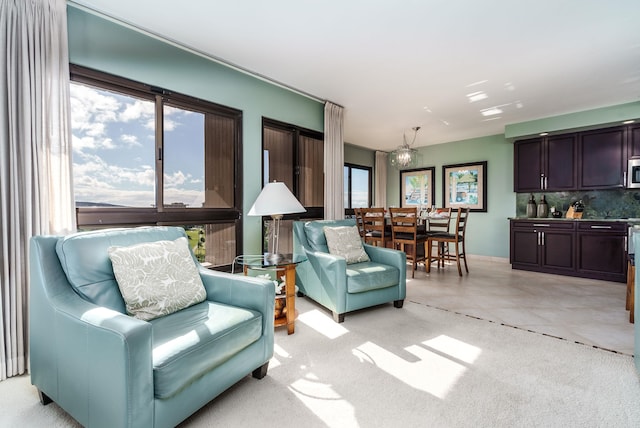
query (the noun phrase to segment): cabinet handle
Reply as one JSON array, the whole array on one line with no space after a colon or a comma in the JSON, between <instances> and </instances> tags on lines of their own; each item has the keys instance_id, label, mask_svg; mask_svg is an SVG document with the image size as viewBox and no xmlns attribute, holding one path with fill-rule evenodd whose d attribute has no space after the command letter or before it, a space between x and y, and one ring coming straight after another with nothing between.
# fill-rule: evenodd
<instances>
[{"instance_id":1,"label":"cabinet handle","mask_svg":"<svg viewBox=\"0 0 640 428\"><path fill-rule=\"evenodd\" d=\"M550 224L535 224L532 226L537 227L550 227Z\"/></svg>"},{"instance_id":2,"label":"cabinet handle","mask_svg":"<svg viewBox=\"0 0 640 428\"><path fill-rule=\"evenodd\" d=\"M628 252L628 236L624 236L624 248L625 252L629 253Z\"/></svg>"},{"instance_id":3,"label":"cabinet handle","mask_svg":"<svg viewBox=\"0 0 640 428\"><path fill-rule=\"evenodd\" d=\"M626 187L627 185L627 171L624 171L623 176L623 187Z\"/></svg>"},{"instance_id":4,"label":"cabinet handle","mask_svg":"<svg viewBox=\"0 0 640 428\"><path fill-rule=\"evenodd\" d=\"M541 174L540 179L540 188L541 190L544 189L544 174Z\"/></svg>"},{"instance_id":5,"label":"cabinet handle","mask_svg":"<svg viewBox=\"0 0 640 428\"><path fill-rule=\"evenodd\" d=\"M541 232L537 232L537 245L540 246L541 244Z\"/></svg>"},{"instance_id":6,"label":"cabinet handle","mask_svg":"<svg viewBox=\"0 0 640 428\"><path fill-rule=\"evenodd\" d=\"M541 246L544 246L545 244L545 232L541 232Z\"/></svg>"},{"instance_id":7,"label":"cabinet handle","mask_svg":"<svg viewBox=\"0 0 640 428\"><path fill-rule=\"evenodd\" d=\"M548 186L548 177L545 176L544 179L544 189L546 190Z\"/></svg>"},{"instance_id":8,"label":"cabinet handle","mask_svg":"<svg viewBox=\"0 0 640 428\"><path fill-rule=\"evenodd\" d=\"M589 227L592 229L612 229L612 226L605 226L593 225Z\"/></svg>"}]
</instances>

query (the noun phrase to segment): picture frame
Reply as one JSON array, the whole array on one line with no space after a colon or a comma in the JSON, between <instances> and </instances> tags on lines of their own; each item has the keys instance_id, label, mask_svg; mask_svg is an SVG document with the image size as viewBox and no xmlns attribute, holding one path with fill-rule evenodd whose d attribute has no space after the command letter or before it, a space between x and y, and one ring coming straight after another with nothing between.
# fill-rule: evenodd
<instances>
[{"instance_id":1,"label":"picture frame","mask_svg":"<svg viewBox=\"0 0 640 428\"><path fill-rule=\"evenodd\" d=\"M411 207L415 206L419 211L422 207L426 208L435 205L435 167L421 168L400 171L400 207Z\"/></svg>"},{"instance_id":2,"label":"picture frame","mask_svg":"<svg viewBox=\"0 0 640 428\"><path fill-rule=\"evenodd\" d=\"M442 195L444 208L450 207L454 209L461 207L469 207L471 212L487 212L487 161L448 165L442 166L443 190Z\"/></svg>"}]
</instances>

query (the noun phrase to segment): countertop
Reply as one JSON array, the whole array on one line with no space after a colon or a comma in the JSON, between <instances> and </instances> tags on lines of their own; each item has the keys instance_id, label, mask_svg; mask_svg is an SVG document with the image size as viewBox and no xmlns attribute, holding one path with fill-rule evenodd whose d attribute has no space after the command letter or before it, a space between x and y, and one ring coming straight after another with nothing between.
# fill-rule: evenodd
<instances>
[{"instance_id":1,"label":"countertop","mask_svg":"<svg viewBox=\"0 0 640 428\"><path fill-rule=\"evenodd\" d=\"M585 222L622 222L630 224L640 224L640 218L588 218L572 219L564 217L555 218L551 217L542 218L536 217L531 218L527 217L508 217L509 220L524 221L562 221Z\"/></svg>"}]
</instances>

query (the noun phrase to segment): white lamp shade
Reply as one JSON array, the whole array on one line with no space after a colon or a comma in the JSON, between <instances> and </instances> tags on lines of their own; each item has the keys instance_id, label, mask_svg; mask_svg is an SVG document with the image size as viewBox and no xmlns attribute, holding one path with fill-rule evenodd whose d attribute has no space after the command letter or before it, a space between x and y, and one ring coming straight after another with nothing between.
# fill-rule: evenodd
<instances>
[{"instance_id":1,"label":"white lamp shade","mask_svg":"<svg viewBox=\"0 0 640 428\"><path fill-rule=\"evenodd\" d=\"M264 187L248 213L249 216L265 216L287 214L305 212L307 211L300 203L283 182L274 182L269 183Z\"/></svg>"}]
</instances>

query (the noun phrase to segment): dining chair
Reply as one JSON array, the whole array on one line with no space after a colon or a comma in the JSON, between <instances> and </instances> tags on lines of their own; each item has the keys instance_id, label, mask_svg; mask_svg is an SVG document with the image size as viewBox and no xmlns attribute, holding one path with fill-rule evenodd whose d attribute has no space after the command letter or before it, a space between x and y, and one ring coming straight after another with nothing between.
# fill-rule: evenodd
<instances>
[{"instance_id":1,"label":"dining chair","mask_svg":"<svg viewBox=\"0 0 640 428\"><path fill-rule=\"evenodd\" d=\"M365 235L363 222L362 213L362 208L354 208L354 214L356 221L356 225L359 233L362 239L364 240Z\"/></svg>"},{"instance_id":2,"label":"dining chair","mask_svg":"<svg viewBox=\"0 0 640 428\"><path fill-rule=\"evenodd\" d=\"M392 240L394 248L405 252L408 261L412 262L412 278L414 278L418 262L425 262L426 258L425 253L425 246L427 242L427 236L422 228L418 228L419 219L417 215L417 209L414 207L410 208L389 208L392 228Z\"/></svg>"},{"instance_id":3,"label":"dining chair","mask_svg":"<svg viewBox=\"0 0 640 428\"><path fill-rule=\"evenodd\" d=\"M445 208L427 208L427 215L425 219L426 223L426 235L433 235L439 233L449 233L450 228L452 207ZM437 247L438 252L449 252L449 246L443 242L433 244ZM440 263L441 259L437 259L438 263ZM444 263L442 260L442 265L444 268Z\"/></svg>"},{"instance_id":4,"label":"dining chair","mask_svg":"<svg viewBox=\"0 0 640 428\"><path fill-rule=\"evenodd\" d=\"M455 229L454 233L438 233L428 236L427 243L427 256L426 271L430 273L430 265L433 259L438 261L438 267L446 261L456 261L459 275L462 276L461 264L460 261L464 260L465 269L467 273L469 272L467 262L465 247L465 233L468 220L469 208L458 208ZM455 248L455 255L445 251L438 250L436 257L432 257L432 248L435 243L438 247L441 243L445 245L453 244Z\"/></svg>"},{"instance_id":5,"label":"dining chair","mask_svg":"<svg viewBox=\"0 0 640 428\"><path fill-rule=\"evenodd\" d=\"M364 242L382 247L386 247L386 242L392 238L390 230L387 230L385 223L386 222L385 218L386 210L382 208L371 207L373 208L362 208L361 211L364 235Z\"/></svg>"}]
</instances>

